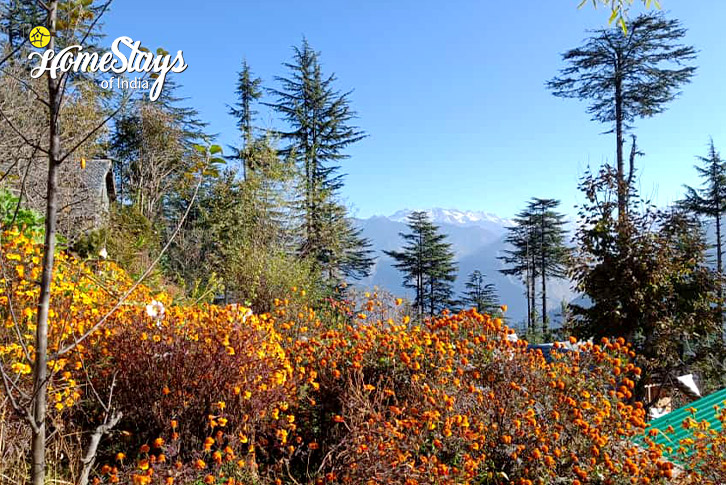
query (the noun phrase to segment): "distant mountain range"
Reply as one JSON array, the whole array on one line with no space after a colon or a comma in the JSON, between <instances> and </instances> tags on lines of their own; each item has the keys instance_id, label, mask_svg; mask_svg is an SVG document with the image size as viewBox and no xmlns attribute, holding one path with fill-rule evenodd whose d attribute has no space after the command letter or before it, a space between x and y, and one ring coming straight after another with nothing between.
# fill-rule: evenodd
<instances>
[{"instance_id":1,"label":"distant mountain range","mask_svg":"<svg viewBox=\"0 0 726 485\"><path fill-rule=\"evenodd\" d=\"M478 269L495 285L502 302L509 306L508 315L515 325L526 320L526 300L524 294L524 285L516 278L503 275L498 271L503 268L502 262L497 258L502 255L505 248L506 227L513 225L513 221L485 212L434 208L426 210L433 222L438 225L443 233L447 234L455 252L459 267L458 278L455 285L457 293L463 292L465 280L470 273ZM393 267L391 258L385 255L382 251L400 249L403 243L399 233L407 232L406 217L413 211L405 209L388 216L374 216L367 219L357 219L357 224L362 228L364 236L370 239L375 250L376 263L370 276L359 283L363 286L369 287L377 286L388 290L397 295L412 297L414 292L402 287L402 274ZM570 301L576 296L570 289L570 281L549 281L548 288L548 305L552 322L556 320L560 304L563 300Z\"/></svg>"}]
</instances>

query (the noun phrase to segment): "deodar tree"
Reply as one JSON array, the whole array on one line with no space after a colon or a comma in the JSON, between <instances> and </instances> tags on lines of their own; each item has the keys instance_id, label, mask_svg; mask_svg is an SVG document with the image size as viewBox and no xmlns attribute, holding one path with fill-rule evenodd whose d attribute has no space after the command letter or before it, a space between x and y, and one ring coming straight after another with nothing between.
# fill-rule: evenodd
<instances>
[{"instance_id":1,"label":"deodar tree","mask_svg":"<svg viewBox=\"0 0 726 485\"><path fill-rule=\"evenodd\" d=\"M589 102L588 111L593 120L607 125L615 136L615 156L617 172L618 219L621 224L627 217L627 199L633 171L632 165L626 174L624 154L624 138L637 119L651 117L663 112L668 104L679 94L679 89L691 80L696 68L687 64L697 56L693 47L681 43L687 32L677 20L668 20L659 13L649 13L627 22L627 31L617 28L595 30L582 46L567 51L563 56L566 66L562 68L559 75L546 84L556 97L581 99Z\"/></svg>"},{"instance_id":2,"label":"deodar tree","mask_svg":"<svg viewBox=\"0 0 726 485\"><path fill-rule=\"evenodd\" d=\"M508 228L508 234L505 241L510 247L504 251L505 255L499 258L508 266L500 271L504 274L520 276L525 282L528 305L528 330L536 331L536 285L539 278L541 301L542 332L546 334L548 329L547 283L551 279L563 279L567 274L570 252L565 243L564 215L555 210L559 205L559 200L534 198L528 204L527 208L518 214L515 220L515 226Z\"/></svg>"},{"instance_id":3,"label":"deodar tree","mask_svg":"<svg viewBox=\"0 0 726 485\"><path fill-rule=\"evenodd\" d=\"M285 64L289 71L288 77L276 77L281 89L269 89L270 94L277 98L276 102L266 104L279 113L290 129L279 134L288 144L281 152L282 156L293 155L302 170L301 202L302 224L300 231L300 255L315 260L321 274L334 284L346 277L361 277L367 275L373 263L369 242L353 224L337 196L343 184L344 175L340 173L340 162L349 156L343 151L366 136L363 131L350 124L357 114L350 108L349 92L342 93L335 89L336 75L323 75L318 53L303 39L302 45L294 48L293 61Z\"/></svg>"},{"instance_id":4,"label":"deodar tree","mask_svg":"<svg viewBox=\"0 0 726 485\"><path fill-rule=\"evenodd\" d=\"M455 262L451 244L447 242L447 236L439 232L439 228L431 222L426 212L414 211L408 217L408 224L409 232L400 234L406 243L400 251L384 251L385 254L394 259L394 266L404 274L404 286L415 290L414 305L417 311L417 316L421 319L427 314L431 316L452 305L453 291L452 287L456 277L457 266Z\"/></svg>"},{"instance_id":5,"label":"deodar tree","mask_svg":"<svg viewBox=\"0 0 726 485\"><path fill-rule=\"evenodd\" d=\"M697 216L711 218L715 226L715 236L716 268L719 278L723 278L723 243L721 219L726 212L726 165L721 158L712 140L710 140L708 156L698 156L698 159L702 165L695 167L699 175L704 180L701 188L686 186L686 195L680 205ZM722 282L719 282L718 301L720 313L722 315L722 301L723 295Z\"/></svg>"}]
</instances>

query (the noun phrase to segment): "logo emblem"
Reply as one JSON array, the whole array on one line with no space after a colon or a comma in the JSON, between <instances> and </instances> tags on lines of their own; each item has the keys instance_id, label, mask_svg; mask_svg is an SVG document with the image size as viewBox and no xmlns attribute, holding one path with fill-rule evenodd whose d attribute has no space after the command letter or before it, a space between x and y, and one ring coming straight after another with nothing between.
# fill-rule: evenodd
<instances>
[{"instance_id":1,"label":"logo emblem","mask_svg":"<svg viewBox=\"0 0 726 485\"><path fill-rule=\"evenodd\" d=\"M50 33L47 28L41 26L37 26L31 30L29 35L29 39L32 45L37 48L43 48L49 44L51 38Z\"/></svg>"}]
</instances>

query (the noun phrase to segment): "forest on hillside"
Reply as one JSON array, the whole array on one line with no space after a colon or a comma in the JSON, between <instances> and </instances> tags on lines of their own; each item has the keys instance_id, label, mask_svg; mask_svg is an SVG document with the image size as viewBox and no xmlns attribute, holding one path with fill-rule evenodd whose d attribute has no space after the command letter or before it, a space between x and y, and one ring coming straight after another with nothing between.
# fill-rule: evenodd
<instances>
[{"instance_id":1,"label":"forest on hillside","mask_svg":"<svg viewBox=\"0 0 726 485\"><path fill-rule=\"evenodd\" d=\"M237 127L237 144L222 147L193 102L179 94L183 55L132 43L123 69L145 66L143 89L109 89L114 71L103 26L112 2L91 0L0 1L0 355L0 483L65 484L482 484L718 484L726 482L726 402L688 410L680 427L655 428L655 419L726 387L722 216L726 213L726 166L713 139L694 155L701 186L684 187L684 197L668 207L657 207L638 193L640 151L637 122L663 114L698 70L698 54L689 43L687 26L645 0L645 14L630 12L632 1L586 0L580 5L604 8L603 26L566 52L544 84L554 97L578 101L612 143L613 161L587 171L574 188L584 197L575 221L569 221L559 200L531 195L506 231L500 273L521 282L528 311L518 336L490 276L479 269L461 275L449 237L423 210L409 213L398 249L384 251L398 270L406 295L360 285L379 259L343 197L350 149L369 135L351 97L355 79L340 79L305 36L292 49L274 79L262 80L245 59L234 59L239 68L228 113ZM580 298L562 304L556 328L548 292L557 280L570 281ZM265 128L259 117L262 108L276 115L276 128ZM457 278L465 280L463 293L453 290Z\"/></svg>"}]
</instances>

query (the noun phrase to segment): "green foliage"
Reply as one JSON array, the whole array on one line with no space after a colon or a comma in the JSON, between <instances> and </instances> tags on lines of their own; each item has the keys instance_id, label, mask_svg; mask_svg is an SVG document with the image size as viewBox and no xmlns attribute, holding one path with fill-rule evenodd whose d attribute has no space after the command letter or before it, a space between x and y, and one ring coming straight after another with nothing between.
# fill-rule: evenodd
<instances>
[{"instance_id":1,"label":"green foliage","mask_svg":"<svg viewBox=\"0 0 726 485\"><path fill-rule=\"evenodd\" d=\"M295 240L290 236L290 229L295 223L288 191L296 176L294 161L279 157L271 138L259 138L252 141L242 149L250 168L244 179L239 179L233 169L228 168L217 176L208 178L200 188L197 200L177 237L173 242L164 264L167 274L185 288L190 297L196 300L246 303L258 311L268 311L274 300L287 294L292 287L304 288L309 298L319 296L318 281L310 261L295 255ZM221 153L212 146L208 152Z\"/></svg>"},{"instance_id":2,"label":"green foliage","mask_svg":"<svg viewBox=\"0 0 726 485\"><path fill-rule=\"evenodd\" d=\"M44 230L44 220L41 214L35 211L21 207L18 197L14 196L7 189L0 189L0 226L5 229L15 226L32 233L41 234Z\"/></svg>"},{"instance_id":3,"label":"green foliage","mask_svg":"<svg viewBox=\"0 0 726 485\"><path fill-rule=\"evenodd\" d=\"M404 274L404 286L415 290L416 294L414 302L419 318L423 318L425 314L433 316L445 309L456 304L453 300L453 284L456 278L457 267L454 254L451 248L451 244L446 241L447 236L439 232L439 227L431 222L426 212L412 212L408 217L408 224L409 232L399 234L404 240L405 244L401 251L383 251L389 256L395 260L394 266Z\"/></svg>"},{"instance_id":4,"label":"green foliage","mask_svg":"<svg viewBox=\"0 0 726 485\"><path fill-rule=\"evenodd\" d=\"M717 269L718 273L723 273L722 235L721 218L726 212L726 165L718 153L711 139L708 157L697 157L703 165L695 167L699 175L704 181L703 185L699 188L686 186L686 196L678 205L698 216L713 218L716 229L716 240L715 245L717 260Z\"/></svg>"},{"instance_id":5,"label":"green foliage","mask_svg":"<svg viewBox=\"0 0 726 485\"><path fill-rule=\"evenodd\" d=\"M514 226L508 228L508 234L505 240L509 247L500 258L507 267L499 271L504 274L518 276L525 283L528 306L528 316L527 331L534 331L537 323L536 298L536 285L539 278L541 297L542 333L548 334L547 287L547 279L561 279L567 277L570 251L565 242L566 236L564 215L554 210L560 205L558 200L533 198L528 204L526 209L517 214Z\"/></svg>"},{"instance_id":6,"label":"green foliage","mask_svg":"<svg viewBox=\"0 0 726 485\"><path fill-rule=\"evenodd\" d=\"M110 141L110 151L115 161L114 169L119 200L125 204L132 203L138 207L142 214L151 219L171 220L185 210L187 200L178 198L179 193L186 195L189 183L205 154L197 151L196 146L207 139L204 130L206 124L198 119L198 113L195 109L181 106L182 99L174 95L178 87L171 79L166 81L161 95L158 100L152 102L145 98L138 100L131 105L116 122ZM213 145L217 151L221 153L221 147ZM173 227L173 221L168 226Z\"/></svg>"},{"instance_id":7,"label":"green foliage","mask_svg":"<svg viewBox=\"0 0 726 485\"><path fill-rule=\"evenodd\" d=\"M242 68L239 73L235 92L237 96L237 101L234 105L229 107L229 114L237 120L237 125L240 130L245 145L249 143L254 136L254 123L257 112L253 105L260 100L262 96L261 84L262 80L254 75L245 59L242 64Z\"/></svg>"},{"instance_id":8,"label":"green foliage","mask_svg":"<svg viewBox=\"0 0 726 485\"><path fill-rule=\"evenodd\" d=\"M347 277L358 278L367 275L373 263L370 244L353 225L338 197L338 193L343 184L343 176L340 172L340 161L348 157L343 150L366 137L363 132L350 124L356 115L350 106L349 93L341 93L333 87L336 80L335 75L323 76L318 53L303 39L302 45L294 48L293 61L285 64L289 71L288 77L276 77L282 88L269 90L277 99L275 103L269 105L288 123L290 130L281 133L282 139L289 144L280 152L284 156L291 156L298 162L301 172L299 211L302 217L299 248L301 256L315 260L321 274L335 285Z\"/></svg>"},{"instance_id":9,"label":"green foliage","mask_svg":"<svg viewBox=\"0 0 726 485\"><path fill-rule=\"evenodd\" d=\"M161 249L161 240L154 223L141 213L137 206L112 206L108 227L91 235L86 254L91 257L96 257L105 246L109 258L115 261L123 268L127 270L132 277L136 278L143 274ZM146 283L151 285L159 284L161 277L161 268L156 268Z\"/></svg>"},{"instance_id":10,"label":"green foliage","mask_svg":"<svg viewBox=\"0 0 726 485\"><path fill-rule=\"evenodd\" d=\"M633 138L633 150L631 154L629 177L626 176L623 150L625 134L636 119L651 117L663 112L667 104L679 94L681 86L688 83L694 75L696 68L687 64L696 58L695 48L680 43L687 32L677 20L668 20L658 13L639 16L627 24L627 32L617 28L596 30L580 47L568 51L562 56L567 66L562 68L559 75L546 84L556 97L583 99L589 102L588 111L594 120L611 126L616 139L616 163L618 179L618 217L623 222L627 217L628 189L632 181L635 157L638 153Z\"/></svg>"},{"instance_id":11,"label":"green foliage","mask_svg":"<svg viewBox=\"0 0 726 485\"><path fill-rule=\"evenodd\" d=\"M494 315L500 306L499 299L496 292L496 289L493 283L486 283L485 276L478 270L476 270L469 275L468 281L465 284L466 290L464 294L463 303L467 304L476 309L478 313L485 314Z\"/></svg>"},{"instance_id":12,"label":"green foliage","mask_svg":"<svg viewBox=\"0 0 726 485\"><path fill-rule=\"evenodd\" d=\"M641 15L629 22L627 35L618 29L602 29L594 31L582 46L568 51L562 56L567 65L560 71L560 75L547 83L555 96L591 101L588 110L594 121L609 124L621 120L628 124L638 118L650 117L665 111L665 105L679 95L679 87L689 82L697 68L685 64L695 59L696 52L693 47L680 44L686 32L678 20L667 20L659 12L646 15Z\"/></svg>"},{"instance_id":13,"label":"green foliage","mask_svg":"<svg viewBox=\"0 0 726 485\"><path fill-rule=\"evenodd\" d=\"M649 206L629 208L629 219L624 223L618 222L615 215L617 203L612 200L617 188L617 175L612 168L605 166L596 177L588 172L580 184L588 202L580 209L580 226L577 233L578 246L574 274L579 290L590 299L590 305L572 305L575 319L573 331L579 336L596 338L618 336L634 343L634 349L640 356L645 378L641 386L653 379L665 380L705 361L712 352L713 336L720 335L717 314L714 307L718 282L716 275L707 265L705 240L698 222L680 210L658 211Z\"/></svg>"}]
</instances>

